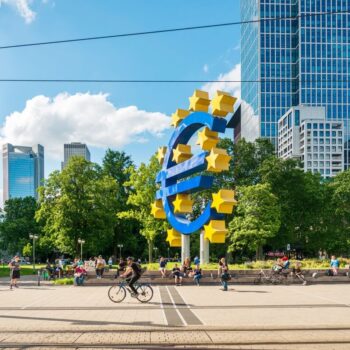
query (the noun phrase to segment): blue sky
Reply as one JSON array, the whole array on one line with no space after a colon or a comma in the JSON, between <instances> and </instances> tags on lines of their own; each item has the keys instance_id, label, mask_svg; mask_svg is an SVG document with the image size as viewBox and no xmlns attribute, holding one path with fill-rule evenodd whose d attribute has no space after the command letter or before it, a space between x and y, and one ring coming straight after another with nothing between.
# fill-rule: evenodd
<instances>
[{"instance_id":1,"label":"blue sky","mask_svg":"<svg viewBox=\"0 0 350 350\"><path fill-rule=\"evenodd\" d=\"M166 144L170 131L164 125L165 115L170 115L178 108L188 108L188 98L196 88L202 88L197 84L102 84L0 83L0 107L1 141L19 143L42 142L46 149L46 174L59 167L63 154L63 143L69 141L88 142L94 161L100 162L106 147L127 151L137 163L147 159L161 145ZM0 50L1 78L142 79L211 79L224 78L226 73L231 77L238 77L240 60L239 41L240 26L232 26L220 28L147 36L105 40L48 46ZM107 0L0 0L0 41L1 45L111 34L235 21L239 21L239 0L143 0L129 1ZM236 91L237 85L216 87ZM155 121L158 127L157 132L152 132ZM136 123L135 115L140 118ZM207 86L209 90L215 87Z\"/></svg>"}]
</instances>

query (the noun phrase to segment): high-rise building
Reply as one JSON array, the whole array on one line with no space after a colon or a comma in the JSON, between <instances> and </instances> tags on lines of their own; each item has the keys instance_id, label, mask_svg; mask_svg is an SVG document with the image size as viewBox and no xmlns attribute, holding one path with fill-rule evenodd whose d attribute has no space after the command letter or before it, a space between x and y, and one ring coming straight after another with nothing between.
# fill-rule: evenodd
<instances>
[{"instance_id":1,"label":"high-rise building","mask_svg":"<svg viewBox=\"0 0 350 350\"><path fill-rule=\"evenodd\" d=\"M71 157L76 156L80 156L89 161L90 161L90 152L86 144L84 144L77 142L73 142L69 144L64 144L64 160L61 165L63 170Z\"/></svg>"},{"instance_id":2,"label":"high-rise building","mask_svg":"<svg viewBox=\"0 0 350 350\"><path fill-rule=\"evenodd\" d=\"M44 178L44 147L39 144L33 147L21 146L16 146L8 143L3 145L3 198L4 202L10 198L14 198L30 196L38 198L37 189L41 185Z\"/></svg>"},{"instance_id":3,"label":"high-rise building","mask_svg":"<svg viewBox=\"0 0 350 350\"><path fill-rule=\"evenodd\" d=\"M241 32L242 96L242 104L235 114L231 125L235 127L235 138L244 137L250 141L258 137L268 137L277 147L278 120L293 106L314 106L325 107L326 119L343 121L344 129L344 155L345 167L349 168L350 108L350 0L242 0L241 5L241 21L261 20L254 23L243 24Z\"/></svg>"},{"instance_id":4,"label":"high-rise building","mask_svg":"<svg viewBox=\"0 0 350 350\"><path fill-rule=\"evenodd\" d=\"M344 169L343 149L344 143L343 135L344 135L342 121L325 120L325 107L292 107L285 115L280 118L278 125L278 156L284 159L292 158L300 161L302 167L305 171L309 171L315 173L319 173L325 178L334 176Z\"/></svg>"}]
</instances>

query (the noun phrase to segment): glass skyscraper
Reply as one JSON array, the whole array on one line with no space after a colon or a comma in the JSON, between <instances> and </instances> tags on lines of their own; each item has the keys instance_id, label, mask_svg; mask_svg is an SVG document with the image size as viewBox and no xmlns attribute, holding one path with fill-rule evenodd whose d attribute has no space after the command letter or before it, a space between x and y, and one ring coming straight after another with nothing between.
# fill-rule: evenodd
<instances>
[{"instance_id":1,"label":"glass skyscraper","mask_svg":"<svg viewBox=\"0 0 350 350\"><path fill-rule=\"evenodd\" d=\"M242 73L242 101L240 121L241 136L250 139L258 137L267 137L277 144L277 123L279 118L285 114L290 107L299 105L312 106L325 106L327 119L344 121L345 137L344 154L345 168L349 167L350 131L350 13L344 13L350 10L350 0L241 0L241 21L261 20L255 23L242 24L241 37ZM253 119L259 126L254 129L256 135L244 135L244 124L252 123ZM339 12L335 14L322 14L326 12ZM280 17L292 17L279 20L275 19ZM266 20L272 18L276 20Z\"/></svg>"},{"instance_id":2,"label":"glass skyscraper","mask_svg":"<svg viewBox=\"0 0 350 350\"><path fill-rule=\"evenodd\" d=\"M64 144L64 160L61 164L61 169L63 170L67 165L70 159L74 156L79 156L84 158L85 160L90 161L90 152L86 144L83 144L79 142L73 142L68 144Z\"/></svg>"},{"instance_id":3,"label":"glass skyscraper","mask_svg":"<svg viewBox=\"0 0 350 350\"><path fill-rule=\"evenodd\" d=\"M37 190L44 178L44 147L40 145L33 147L19 146L15 146L11 144L5 144L3 147L3 196L4 202L10 198L14 198L30 196L36 198L38 197Z\"/></svg>"}]
</instances>

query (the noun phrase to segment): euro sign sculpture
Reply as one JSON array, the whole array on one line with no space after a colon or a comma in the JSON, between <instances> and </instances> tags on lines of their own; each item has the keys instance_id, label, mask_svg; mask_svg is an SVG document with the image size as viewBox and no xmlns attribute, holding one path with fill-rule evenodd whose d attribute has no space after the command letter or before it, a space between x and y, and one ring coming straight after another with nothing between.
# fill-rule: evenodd
<instances>
[{"instance_id":1,"label":"euro sign sculpture","mask_svg":"<svg viewBox=\"0 0 350 350\"><path fill-rule=\"evenodd\" d=\"M229 169L229 163L231 158L224 149L216 148L219 141L219 133L225 133L227 122L224 118L228 113L232 113L236 99L225 92L218 91L212 101L209 100L208 92L196 90L190 98L190 105L189 110L178 109L172 116L172 124L175 128L167 147L159 148L157 156L162 168L158 174L156 180L160 187L156 194L156 199L152 206L152 213L156 219L167 219L172 228L168 230L167 240L171 246L181 246L181 234L188 235L204 229L206 238L212 243L224 243L227 230L225 226L224 215L232 212L236 202L234 198L234 190L224 189L212 194L212 200L205 205L201 214L191 221L189 213L192 213L193 201L190 194L212 188L214 179L213 175L201 174L204 172L209 173L218 173ZM191 146L187 144L197 131L198 137L197 143L202 150L197 155L192 154ZM208 111L211 104L211 115Z\"/></svg>"}]
</instances>

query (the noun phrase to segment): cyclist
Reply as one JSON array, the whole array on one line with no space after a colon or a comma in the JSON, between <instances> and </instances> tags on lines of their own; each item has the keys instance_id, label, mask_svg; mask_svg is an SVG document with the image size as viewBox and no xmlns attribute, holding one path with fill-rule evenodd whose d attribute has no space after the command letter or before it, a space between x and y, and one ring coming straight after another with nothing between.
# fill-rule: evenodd
<instances>
[{"instance_id":1,"label":"cyclist","mask_svg":"<svg viewBox=\"0 0 350 350\"><path fill-rule=\"evenodd\" d=\"M131 296L135 298L138 294L137 290L135 289L134 284L138 281L141 276L141 270L140 265L136 263L132 257L128 257L127 260L127 266L131 269L131 273L130 274L129 269L123 274L119 277L125 278L129 278L126 280L128 281L128 285L132 291Z\"/></svg>"}]
</instances>

